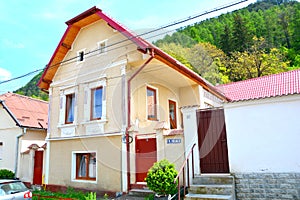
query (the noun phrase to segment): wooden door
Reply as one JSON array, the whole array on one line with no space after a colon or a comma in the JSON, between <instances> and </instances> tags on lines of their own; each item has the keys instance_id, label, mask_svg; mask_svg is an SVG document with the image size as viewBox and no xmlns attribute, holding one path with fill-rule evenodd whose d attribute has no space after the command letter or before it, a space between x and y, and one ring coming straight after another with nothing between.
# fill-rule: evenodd
<instances>
[{"instance_id":1,"label":"wooden door","mask_svg":"<svg viewBox=\"0 0 300 200\"><path fill-rule=\"evenodd\" d=\"M34 164L34 169L33 180L33 184L41 185L42 183L43 164L43 153L45 152L41 151L35 151Z\"/></svg>"},{"instance_id":2,"label":"wooden door","mask_svg":"<svg viewBox=\"0 0 300 200\"><path fill-rule=\"evenodd\" d=\"M156 138L147 138L145 139L136 139L136 182L145 182L145 179L148 171L157 160L156 143Z\"/></svg>"},{"instance_id":3,"label":"wooden door","mask_svg":"<svg viewBox=\"0 0 300 200\"><path fill-rule=\"evenodd\" d=\"M201 110L197 112L198 128L198 140L200 156L200 169L201 173L229 173L228 155L227 142L225 120L224 113L224 109L217 109L213 110Z\"/></svg>"}]
</instances>

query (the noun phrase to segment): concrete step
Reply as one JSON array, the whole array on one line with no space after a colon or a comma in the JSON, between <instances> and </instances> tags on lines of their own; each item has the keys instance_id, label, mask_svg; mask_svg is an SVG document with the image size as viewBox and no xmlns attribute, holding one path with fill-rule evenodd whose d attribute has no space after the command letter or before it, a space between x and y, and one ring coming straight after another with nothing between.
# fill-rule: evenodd
<instances>
[{"instance_id":1,"label":"concrete step","mask_svg":"<svg viewBox=\"0 0 300 200\"><path fill-rule=\"evenodd\" d=\"M188 188L188 193L197 194L209 194L226 195L231 195L233 191L233 185L228 184L224 185L219 184L207 185L198 184L196 185L191 185L189 189Z\"/></svg>"},{"instance_id":2,"label":"concrete step","mask_svg":"<svg viewBox=\"0 0 300 200\"><path fill-rule=\"evenodd\" d=\"M203 194L187 194L184 199L187 200L233 200L233 199L231 195L219 195Z\"/></svg>"},{"instance_id":3,"label":"concrete step","mask_svg":"<svg viewBox=\"0 0 300 200\"><path fill-rule=\"evenodd\" d=\"M154 192L148 189L131 189L128 194L130 196L141 197L145 197L151 195L149 194L154 194Z\"/></svg>"},{"instance_id":4,"label":"concrete step","mask_svg":"<svg viewBox=\"0 0 300 200\"><path fill-rule=\"evenodd\" d=\"M198 184L202 185L211 184L222 184L220 185L229 184L234 184L234 177L230 175L197 175L193 180L193 184Z\"/></svg>"}]
</instances>

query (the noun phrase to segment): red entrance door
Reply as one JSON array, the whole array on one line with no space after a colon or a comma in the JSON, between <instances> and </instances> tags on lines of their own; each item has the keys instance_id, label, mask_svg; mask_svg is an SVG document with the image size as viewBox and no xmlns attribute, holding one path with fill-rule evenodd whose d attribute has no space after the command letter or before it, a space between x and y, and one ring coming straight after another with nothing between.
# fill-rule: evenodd
<instances>
[{"instance_id":1,"label":"red entrance door","mask_svg":"<svg viewBox=\"0 0 300 200\"><path fill-rule=\"evenodd\" d=\"M145 182L145 179L148 171L157 160L156 143L156 138L148 138L146 139L136 139L136 182Z\"/></svg>"},{"instance_id":2,"label":"red entrance door","mask_svg":"<svg viewBox=\"0 0 300 200\"><path fill-rule=\"evenodd\" d=\"M200 155L200 167L201 173L229 173L228 155L227 142L225 120L224 113L224 109L217 109L213 110L202 110L197 112L198 128L198 140Z\"/></svg>"},{"instance_id":3,"label":"red entrance door","mask_svg":"<svg viewBox=\"0 0 300 200\"><path fill-rule=\"evenodd\" d=\"M41 151L35 151L34 164L34 169L33 180L33 184L41 185L42 183L43 164L43 153L45 152Z\"/></svg>"}]
</instances>

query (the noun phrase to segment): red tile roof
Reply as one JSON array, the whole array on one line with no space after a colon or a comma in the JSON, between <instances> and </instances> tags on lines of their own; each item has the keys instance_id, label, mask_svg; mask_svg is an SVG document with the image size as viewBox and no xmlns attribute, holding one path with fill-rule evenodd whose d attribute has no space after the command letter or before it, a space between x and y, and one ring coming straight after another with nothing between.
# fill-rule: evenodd
<instances>
[{"instance_id":1,"label":"red tile roof","mask_svg":"<svg viewBox=\"0 0 300 200\"><path fill-rule=\"evenodd\" d=\"M5 94L0 95L0 102L2 105L7 107L7 111L11 113L8 114L12 114L12 117L16 122L19 126L21 126L33 128L40 128L47 129L48 125L48 103L44 101L17 94L11 93L10 92Z\"/></svg>"},{"instance_id":2,"label":"red tile roof","mask_svg":"<svg viewBox=\"0 0 300 200\"><path fill-rule=\"evenodd\" d=\"M251 79L217 86L218 89L228 98L232 101L237 101L257 99L264 98L279 96L294 94L300 94L300 70L295 70L282 73L256 78Z\"/></svg>"},{"instance_id":3,"label":"red tile roof","mask_svg":"<svg viewBox=\"0 0 300 200\"><path fill-rule=\"evenodd\" d=\"M225 97L217 91L213 85L172 57L166 53L129 30L118 22L106 14L100 9L96 7L93 7L66 22L68 26L58 45L47 66L43 73L41 78L38 83L38 86L43 90L48 90L55 74L59 66L59 63L63 62L63 60L68 52L79 32L82 28L88 25L93 23L98 20L103 20L108 23L108 25L118 31L130 40L137 45L137 49L144 53L153 54L154 57L180 73L193 80L200 85L205 89L211 92L220 98L225 100Z\"/></svg>"}]
</instances>

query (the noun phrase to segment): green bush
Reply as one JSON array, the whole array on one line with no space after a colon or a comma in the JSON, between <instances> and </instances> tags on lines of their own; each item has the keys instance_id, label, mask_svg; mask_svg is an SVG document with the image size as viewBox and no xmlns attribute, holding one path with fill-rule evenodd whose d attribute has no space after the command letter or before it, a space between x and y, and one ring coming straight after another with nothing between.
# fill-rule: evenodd
<instances>
[{"instance_id":1,"label":"green bush","mask_svg":"<svg viewBox=\"0 0 300 200\"><path fill-rule=\"evenodd\" d=\"M176 193L177 186L178 182L174 183L174 179L175 179L178 173L176 169L175 168L174 164L170 163L168 160L164 159L160 161L155 163L154 164L149 170L145 179L149 188L149 189L153 191L159 195L166 195L170 194L172 195Z\"/></svg>"},{"instance_id":2,"label":"green bush","mask_svg":"<svg viewBox=\"0 0 300 200\"><path fill-rule=\"evenodd\" d=\"M45 190L35 190L31 193L33 194L32 200L44 199L51 200L64 199L62 198L71 199L82 200L86 200L86 197L89 196L89 195L82 192L83 191L77 191L73 189L75 188L69 187L68 187L66 192L65 193L59 192L53 192Z\"/></svg>"},{"instance_id":3,"label":"green bush","mask_svg":"<svg viewBox=\"0 0 300 200\"><path fill-rule=\"evenodd\" d=\"M86 195L88 196L85 196L85 200L96 200L96 193L95 192L91 192Z\"/></svg>"},{"instance_id":4,"label":"green bush","mask_svg":"<svg viewBox=\"0 0 300 200\"><path fill-rule=\"evenodd\" d=\"M14 179L15 177L15 176L14 172L11 171L7 169L0 169L0 179Z\"/></svg>"}]
</instances>

